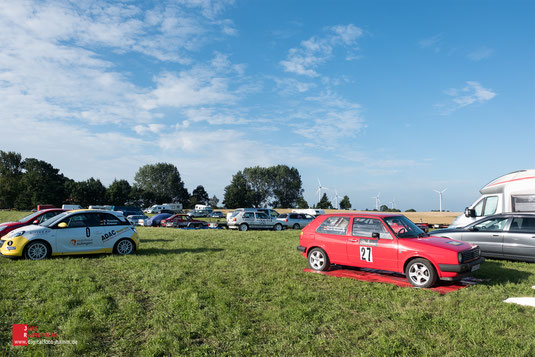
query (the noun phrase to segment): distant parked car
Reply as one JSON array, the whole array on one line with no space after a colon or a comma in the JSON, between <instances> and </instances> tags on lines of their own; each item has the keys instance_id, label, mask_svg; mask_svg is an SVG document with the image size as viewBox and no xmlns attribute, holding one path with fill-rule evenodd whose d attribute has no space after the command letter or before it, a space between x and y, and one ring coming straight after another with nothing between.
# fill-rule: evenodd
<instances>
[{"instance_id":1,"label":"distant parked car","mask_svg":"<svg viewBox=\"0 0 535 357\"><path fill-rule=\"evenodd\" d=\"M128 221L133 225L137 225L142 226L144 225L144 221L149 218L145 215L131 215L127 216Z\"/></svg>"},{"instance_id":2,"label":"distant parked car","mask_svg":"<svg viewBox=\"0 0 535 357\"><path fill-rule=\"evenodd\" d=\"M145 219L144 226L149 226L156 227L160 226L160 224L161 220L165 219L173 215L169 213L160 213L146 220Z\"/></svg>"},{"instance_id":3,"label":"distant parked car","mask_svg":"<svg viewBox=\"0 0 535 357\"><path fill-rule=\"evenodd\" d=\"M250 229L270 229L274 230L279 231L287 227L284 222L279 221L275 218L270 218L267 214L263 212L249 211L240 211L227 219L227 224L228 228L233 229L238 229L241 231L246 231Z\"/></svg>"},{"instance_id":4,"label":"distant parked car","mask_svg":"<svg viewBox=\"0 0 535 357\"><path fill-rule=\"evenodd\" d=\"M214 218L225 218L225 214L221 211L216 211L212 212L209 216L209 217Z\"/></svg>"},{"instance_id":5,"label":"distant parked car","mask_svg":"<svg viewBox=\"0 0 535 357\"><path fill-rule=\"evenodd\" d=\"M331 264L334 264L404 273L411 284L416 287L427 288L432 286L439 280L457 280L469 275L480 268L485 259L480 256L480 248L469 243L440 237L430 236L421 230L405 216L380 213L373 214L355 213L324 214L305 227L300 236L298 250L303 256L308 258L310 268L319 271L327 270Z\"/></svg>"},{"instance_id":6,"label":"distant parked car","mask_svg":"<svg viewBox=\"0 0 535 357\"><path fill-rule=\"evenodd\" d=\"M203 221L193 219L192 217L186 214L177 214L172 216L161 221L161 227L186 228L201 228L209 225L208 223Z\"/></svg>"},{"instance_id":7,"label":"distant parked car","mask_svg":"<svg viewBox=\"0 0 535 357\"><path fill-rule=\"evenodd\" d=\"M296 213L289 213L287 214L281 214L277 217L277 221L278 220L285 223L285 225L294 229L300 229L304 227L313 220L316 218L308 214Z\"/></svg>"},{"instance_id":8,"label":"distant parked car","mask_svg":"<svg viewBox=\"0 0 535 357\"><path fill-rule=\"evenodd\" d=\"M26 216L18 221L14 222L6 222L0 224L0 238L13 230L25 226L32 225L37 225L65 211L64 209L55 208L49 209L41 210Z\"/></svg>"},{"instance_id":9,"label":"distant parked car","mask_svg":"<svg viewBox=\"0 0 535 357\"><path fill-rule=\"evenodd\" d=\"M432 235L450 238L479 245L482 256L496 258L501 258L526 261L535 262L535 214L531 213L506 213L486 217L470 224L464 227L458 227L432 231Z\"/></svg>"},{"instance_id":10,"label":"distant parked car","mask_svg":"<svg viewBox=\"0 0 535 357\"><path fill-rule=\"evenodd\" d=\"M188 212L187 211L187 215L191 217L208 217L209 213L209 212L202 210L192 210Z\"/></svg>"}]
</instances>

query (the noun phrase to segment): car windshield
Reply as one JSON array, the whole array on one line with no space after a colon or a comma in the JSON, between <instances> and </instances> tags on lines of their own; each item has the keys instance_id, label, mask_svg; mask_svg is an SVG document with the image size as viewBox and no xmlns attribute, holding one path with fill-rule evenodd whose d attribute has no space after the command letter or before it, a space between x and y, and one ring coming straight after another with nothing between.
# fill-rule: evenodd
<instances>
[{"instance_id":1,"label":"car windshield","mask_svg":"<svg viewBox=\"0 0 535 357\"><path fill-rule=\"evenodd\" d=\"M45 221L40 224L42 226L49 227L58 222L68 215L71 212L64 212L51 218Z\"/></svg>"},{"instance_id":2,"label":"car windshield","mask_svg":"<svg viewBox=\"0 0 535 357\"><path fill-rule=\"evenodd\" d=\"M398 238L415 238L429 236L424 232L411 221L404 216L393 216L391 217L387 217L383 219L387 224L395 233Z\"/></svg>"},{"instance_id":3,"label":"car windshield","mask_svg":"<svg viewBox=\"0 0 535 357\"><path fill-rule=\"evenodd\" d=\"M37 212L31 214L27 216L26 216L18 221L18 222L23 223L27 222L31 220L35 217L41 214L42 213L41 211L37 211Z\"/></svg>"}]
</instances>

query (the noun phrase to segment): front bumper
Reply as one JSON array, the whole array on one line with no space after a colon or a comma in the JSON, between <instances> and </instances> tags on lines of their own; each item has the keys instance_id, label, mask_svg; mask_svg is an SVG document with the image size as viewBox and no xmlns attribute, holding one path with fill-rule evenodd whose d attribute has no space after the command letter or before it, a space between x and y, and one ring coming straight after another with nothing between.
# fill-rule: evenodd
<instances>
[{"instance_id":1,"label":"front bumper","mask_svg":"<svg viewBox=\"0 0 535 357\"><path fill-rule=\"evenodd\" d=\"M4 239L0 240L0 254L5 257L21 257L23 252L24 248L28 242L28 240L22 236L17 237ZM11 241L11 245L7 245L9 241Z\"/></svg>"},{"instance_id":2,"label":"front bumper","mask_svg":"<svg viewBox=\"0 0 535 357\"><path fill-rule=\"evenodd\" d=\"M485 261L485 257L479 257L479 258L473 261L467 263L457 264L439 264L439 269L443 272L465 273L469 273L472 271L472 267L473 267L482 263Z\"/></svg>"},{"instance_id":3,"label":"front bumper","mask_svg":"<svg viewBox=\"0 0 535 357\"><path fill-rule=\"evenodd\" d=\"M302 253L305 253L306 249L306 247L301 246L297 246L297 250Z\"/></svg>"}]
</instances>

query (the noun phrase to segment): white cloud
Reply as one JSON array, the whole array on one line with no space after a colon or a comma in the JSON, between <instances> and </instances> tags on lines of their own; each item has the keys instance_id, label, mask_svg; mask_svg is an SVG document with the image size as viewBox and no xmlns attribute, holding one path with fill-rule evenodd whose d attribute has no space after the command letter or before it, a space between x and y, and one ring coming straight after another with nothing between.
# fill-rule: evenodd
<instances>
[{"instance_id":1,"label":"white cloud","mask_svg":"<svg viewBox=\"0 0 535 357\"><path fill-rule=\"evenodd\" d=\"M494 98L497 94L490 89L484 88L479 82L471 81L467 81L466 86L461 89L450 88L444 92L444 93L452 98L450 103L442 103L435 106L440 110L442 114L448 114L458 109L474 104L482 104Z\"/></svg>"},{"instance_id":2,"label":"white cloud","mask_svg":"<svg viewBox=\"0 0 535 357\"><path fill-rule=\"evenodd\" d=\"M327 61L332 55L334 48L338 46L343 46L351 48L356 46L356 40L364 34L361 29L351 24L347 25L339 25L328 28L327 33L324 37L312 37L309 39L301 42L300 47L290 49L288 55L287 59L280 62L285 71L310 77L316 77L320 75L315 71L317 67ZM352 55L345 58L356 58Z\"/></svg>"},{"instance_id":3,"label":"white cloud","mask_svg":"<svg viewBox=\"0 0 535 357\"><path fill-rule=\"evenodd\" d=\"M493 55L494 51L493 49L485 47L480 47L469 53L468 54L467 56L470 60L474 61L478 61L489 58Z\"/></svg>"}]
</instances>

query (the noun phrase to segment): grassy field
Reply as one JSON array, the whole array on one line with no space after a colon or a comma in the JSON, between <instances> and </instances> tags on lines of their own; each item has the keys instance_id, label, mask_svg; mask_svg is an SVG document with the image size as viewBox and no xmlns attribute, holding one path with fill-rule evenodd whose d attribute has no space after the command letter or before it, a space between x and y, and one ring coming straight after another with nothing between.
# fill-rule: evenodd
<instances>
[{"instance_id":1,"label":"grassy field","mask_svg":"<svg viewBox=\"0 0 535 357\"><path fill-rule=\"evenodd\" d=\"M148 356L191 355L436 355L444 356L473 355L535 356L535 308L502 303L505 298L516 296L535 296L535 264L488 260L475 277L490 279L488 282L443 295L424 289L402 288L389 284L371 283L301 272L307 262L296 250L299 231L265 232L244 232L213 230L178 230L163 228L139 228L142 248L136 254L124 257L108 255L56 258L35 262L20 260L0 259L0 317L0 355L144 355ZM11 347L11 328L14 323L38 326L40 332L57 332L60 340L77 340L77 345ZM0 222L8 219L0 212Z\"/></svg>"}]
</instances>

